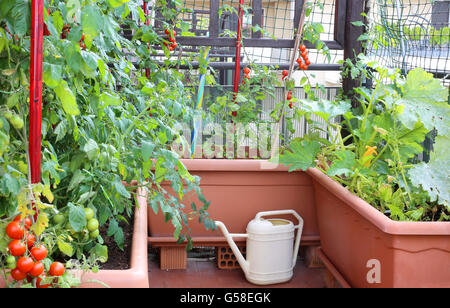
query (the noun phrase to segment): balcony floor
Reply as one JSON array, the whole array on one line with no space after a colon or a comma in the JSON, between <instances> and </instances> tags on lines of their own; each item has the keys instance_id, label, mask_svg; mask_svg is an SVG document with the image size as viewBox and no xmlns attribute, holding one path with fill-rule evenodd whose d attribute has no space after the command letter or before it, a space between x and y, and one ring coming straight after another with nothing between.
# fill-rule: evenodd
<instances>
[{"instance_id":1,"label":"balcony floor","mask_svg":"<svg viewBox=\"0 0 450 308\"><path fill-rule=\"evenodd\" d=\"M218 268L215 259L211 258L192 258L188 257L186 270L170 270L168 271L159 269L159 258L154 254L149 254L149 276L150 288L258 288L259 286L249 283L246 279L244 274L241 269L223 270ZM320 268L309 269L306 266L300 257L294 270L294 276L289 282L275 285L260 286L266 288L325 288L324 273L324 269Z\"/></svg>"}]
</instances>

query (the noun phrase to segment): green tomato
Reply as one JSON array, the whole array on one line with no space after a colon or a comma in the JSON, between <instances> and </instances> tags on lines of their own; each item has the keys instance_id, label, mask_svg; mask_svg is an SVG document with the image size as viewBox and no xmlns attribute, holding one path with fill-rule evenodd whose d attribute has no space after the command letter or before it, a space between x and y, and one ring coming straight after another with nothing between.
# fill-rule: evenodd
<instances>
[{"instance_id":1,"label":"green tomato","mask_svg":"<svg viewBox=\"0 0 450 308\"><path fill-rule=\"evenodd\" d=\"M96 239L99 235L99 230L98 229L94 230L95 231L89 233L89 237L92 239Z\"/></svg>"},{"instance_id":2,"label":"green tomato","mask_svg":"<svg viewBox=\"0 0 450 308\"><path fill-rule=\"evenodd\" d=\"M9 264L13 264L13 263L15 264L16 262L16 258L13 256L8 256L6 260L6 263Z\"/></svg>"},{"instance_id":3,"label":"green tomato","mask_svg":"<svg viewBox=\"0 0 450 308\"><path fill-rule=\"evenodd\" d=\"M99 224L98 220L93 218L94 219L89 220L87 226L88 230L91 232L92 232L98 229L99 225Z\"/></svg>"},{"instance_id":4,"label":"green tomato","mask_svg":"<svg viewBox=\"0 0 450 308\"><path fill-rule=\"evenodd\" d=\"M7 110L9 111L7 111L4 113L4 117L8 120L12 119L13 115L11 111Z\"/></svg>"},{"instance_id":5,"label":"green tomato","mask_svg":"<svg viewBox=\"0 0 450 308\"><path fill-rule=\"evenodd\" d=\"M15 115L10 119L10 122L16 130L17 129L22 129L24 125L24 122L19 116Z\"/></svg>"},{"instance_id":6,"label":"green tomato","mask_svg":"<svg viewBox=\"0 0 450 308\"><path fill-rule=\"evenodd\" d=\"M84 209L85 215L85 217L87 221L90 221L93 217L94 219L94 214L95 214L93 210L90 208L86 208Z\"/></svg>"},{"instance_id":7,"label":"green tomato","mask_svg":"<svg viewBox=\"0 0 450 308\"><path fill-rule=\"evenodd\" d=\"M65 218L63 214L58 214L54 216L53 219L54 223L57 224L63 223L65 220Z\"/></svg>"},{"instance_id":8,"label":"green tomato","mask_svg":"<svg viewBox=\"0 0 450 308\"><path fill-rule=\"evenodd\" d=\"M12 270L16 268L17 266L16 262L12 263L8 263L7 265L7 268Z\"/></svg>"}]
</instances>

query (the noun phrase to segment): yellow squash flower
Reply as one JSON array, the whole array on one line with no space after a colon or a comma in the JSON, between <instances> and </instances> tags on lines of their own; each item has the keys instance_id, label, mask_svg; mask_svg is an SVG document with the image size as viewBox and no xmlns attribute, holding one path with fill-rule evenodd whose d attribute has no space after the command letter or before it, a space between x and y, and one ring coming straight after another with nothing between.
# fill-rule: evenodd
<instances>
[{"instance_id":1,"label":"yellow squash flower","mask_svg":"<svg viewBox=\"0 0 450 308\"><path fill-rule=\"evenodd\" d=\"M370 166L371 158L368 157L371 157L373 155L378 155L377 151L376 153L377 147L377 146L372 147L368 146L366 146L367 151L364 153L363 158L367 158L367 160L364 165L367 167L369 167Z\"/></svg>"}]
</instances>

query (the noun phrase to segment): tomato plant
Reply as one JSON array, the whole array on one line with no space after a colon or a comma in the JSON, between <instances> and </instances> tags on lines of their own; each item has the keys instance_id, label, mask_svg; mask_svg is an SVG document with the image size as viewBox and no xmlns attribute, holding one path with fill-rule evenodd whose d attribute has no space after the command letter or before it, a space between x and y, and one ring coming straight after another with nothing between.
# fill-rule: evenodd
<instances>
[{"instance_id":1,"label":"tomato plant","mask_svg":"<svg viewBox=\"0 0 450 308\"><path fill-rule=\"evenodd\" d=\"M177 1L157 0L153 5L164 17L163 23L168 33L162 35L151 26L146 26L141 1L81 0L64 1L60 0L47 1L44 13L46 33L43 49L42 183L31 184L29 179L28 126L30 45L30 9L28 0L14 0L0 2L0 240L1 264L11 268L16 262L7 264L6 259L10 255L30 257L49 268L48 260L75 258L96 268L96 261L107 261L107 248L102 237L111 236L121 249L124 244L124 234L118 222L127 220L132 216L136 186L124 185L135 180L149 192L152 210L161 210L175 228L175 237L181 241L190 240L188 220L197 215L207 228L215 227L206 210L209 205L200 191L200 179L189 174L170 145L180 136L172 127L193 118L194 112L189 98L192 90L183 86L183 74L172 68L170 53L178 47L174 27L179 27ZM200 196L201 204L191 205L193 210L187 214L183 198L191 190ZM161 46L169 59L161 63L153 58L154 46ZM170 196L160 185L169 180L177 196ZM6 234L6 226L19 214L21 219L8 229L16 242ZM71 278L65 274L57 281L61 285L68 285ZM107 223L109 227L105 234L101 234L99 229ZM134 35L130 38L123 29L129 29ZM144 68L151 68L151 73L146 76ZM42 285L41 280L34 280L33 285Z\"/></svg>"}]
</instances>

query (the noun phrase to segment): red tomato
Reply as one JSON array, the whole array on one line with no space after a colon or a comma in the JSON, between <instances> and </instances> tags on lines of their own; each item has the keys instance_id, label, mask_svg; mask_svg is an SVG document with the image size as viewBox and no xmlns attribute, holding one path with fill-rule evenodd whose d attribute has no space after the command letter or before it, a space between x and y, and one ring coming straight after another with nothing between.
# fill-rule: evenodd
<instances>
[{"instance_id":1,"label":"red tomato","mask_svg":"<svg viewBox=\"0 0 450 308\"><path fill-rule=\"evenodd\" d=\"M36 240L36 238L34 234L29 232L28 233L27 231L25 236L27 241L27 245L29 249L33 246Z\"/></svg>"},{"instance_id":2,"label":"red tomato","mask_svg":"<svg viewBox=\"0 0 450 308\"><path fill-rule=\"evenodd\" d=\"M25 231L23 227L21 226L19 222L15 221L12 222L7 225L6 229L6 233L11 239L15 239L18 240L23 238L24 236Z\"/></svg>"},{"instance_id":3,"label":"red tomato","mask_svg":"<svg viewBox=\"0 0 450 308\"><path fill-rule=\"evenodd\" d=\"M37 278L36 283L36 288L49 288L50 286L50 284L41 285L42 280L46 279L48 277L44 274L41 275L41 276Z\"/></svg>"},{"instance_id":4,"label":"red tomato","mask_svg":"<svg viewBox=\"0 0 450 308\"><path fill-rule=\"evenodd\" d=\"M292 98L292 91L289 91L287 96L287 100L291 100Z\"/></svg>"},{"instance_id":5,"label":"red tomato","mask_svg":"<svg viewBox=\"0 0 450 308\"><path fill-rule=\"evenodd\" d=\"M43 35L46 36L50 36L51 34L48 29L47 25L44 23L44 31Z\"/></svg>"},{"instance_id":6,"label":"red tomato","mask_svg":"<svg viewBox=\"0 0 450 308\"><path fill-rule=\"evenodd\" d=\"M306 51L306 46L302 44L302 46L301 44L299 48L300 50L302 52Z\"/></svg>"},{"instance_id":7,"label":"red tomato","mask_svg":"<svg viewBox=\"0 0 450 308\"><path fill-rule=\"evenodd\" d=\"M291 101L289 104L290 109L294 108L293 107L293 103Z\"/></svg>"},{"instance_id":8,"label":"red tomato","mask_svg":"<svg viewBox=\"0 0 450 308\"><path fill-rule=\"evenodd\" d=\"M177 33L175 30L172 30L173 37L176 37Z\"/></svg>"},{"instance_id":9,"label":"red tomato","mask_svg":"<svg viewBox=\"0 0 450 308\"><path fill-rule=\"evenodd\" d=\"M59 262L53 262L50 267L49 272L50 276L61 276L64 274L65 270L65 268L63 264Z\"/></svg>"},{"instance_id":10,"label":"red tomato","mask_svg":"<svg viewBox=\"0 0 450 308\"><path fill-rule=\"evenodd\" d=\"M171 46L173 49L176 49L178 45L177 44L175 41Z\"/></svg>"},{"instance_id":11,"label":"red tomato","mask_svg":"<svg viewBox=\"0 0 450 308\"><path fill-rule=\"evenodd\" d=\"M21 223L19 224L24 224L25 229L29 230L30 226L31 228L32 223L31 219L29 217L25 217L24 220L21 220L21 215L19 215L15 217L14 221Z\"/></svg>"},{"instance_id":12,"label":"red tomato","mask_svg":"<svg viewBox=\"0 0 450 308\"><path fill-rule=\"evenodd\" d=\"M283 76L287 76L288 75L288 71L287 70L283 70L282 74Z\"/></svg>"},{"instance_id":13,"label":"red tomato","mask_svg":"<svg viewBox=\"0 0 450 308\"><path fill-rule=\"evenodd\" d=\"M24 273L17 268L11 271L11 274L12 278L18 281L24 280L27 276L27 275L28 274Z\"/></svg>"},{"instance_id":14,"label":"red tomato","mask_svg":"<svg viewBox=\"0 0 450 308\"><path fill-rule=\"evenodd\" d=\"M26 273L30 272L32 268L33 268L35 263L34 262L31 257L22 257L18 259L17 263L17 267L22 273Z\"/></svg>"},{"instance_id":15,"label":"red tomato","mask_svg":"<svg viewBox=\"0 0 450 308\"><path fill-rule=\"evenodd\" d=\"M301 53L301 57L305 59L305 57L306 59L308 55L308 51L305 51Z\"/></svg>"},{"instance_id":16,"label":"red tomato","mask_svg":"<svg viewBox=\"0 0 450 308\"><path fill-rule=\"evenodd\" d=\"M250 75L251 70L247 67L245 68L244 68L243 72L248 75L249 73Z\"/></svg>"},{"instance_id":17,"label":"red tomato","mask_svg":"<svg viewBox=\"0 0 450 308\"><path fill-rule=\"evenodd\" d=\"M303 59L299 58L296 60L299 65L303 64L302 63L302 60Z\"/></svg>"},{"instance_id":18,"label":"red tomato","mask_svg":"<svg viewBox=\"0 0 450 308\"><path fill-rule=\"evenodd\" d=\"M39 261L37 262L36 262L31 270L29 271L29 275L34 276L32 277L37 277L41 275L44 271L44 265Z\"/></svg>"},{"instance_id":19,"label":"red tomato","mask_svg":"<svg viewBox=\"0 0 450 308\"><path fill-rule=\"evenodd\" d=\"M8 245L8 247L10 254L16 257L22 256L26 251L27 248L26 245L19 240L12 240Z\"/></svg>"},{"instance_id":20,"label":"red tomato","mask_svg":"<svg viewBox=\"0 0 450 308\"><path fill-rule=\"evenodd\" d=\"M176 40L174 39L176 38L170 37L169 40L170 42L175 43Z\"/></svg>"},{"instance_id":21,"label":"red tomato","mask_svg":"<svg viewBox=\"0 0 450 308\"><path fill-rule=\"evenodd\" d=\"M47 254L47 250L45 246L41 245L40 246L36 246L31 249L31 254L36 261L40 261L46 258Z\"/></svg>"},{"instance_id":22,"label":"red tomato","mask_svg":"<svg viewBox=\"0 0 450 308\"><path fill-rule=\"evenodd\" d=\"M307 59L306 58L305 63L307 66L311 65L311 63L309 59Z\"/></svg>"},{"instance_id":23,"label":"red tomato","mask_svg":"<svg viewBox=\"0 0 450 308\"><path fill-rule=\"evenodd\" d=\"M165 34L169 35L170 33L169 29L165 29Z\"/></svg>"}]
</instances>

